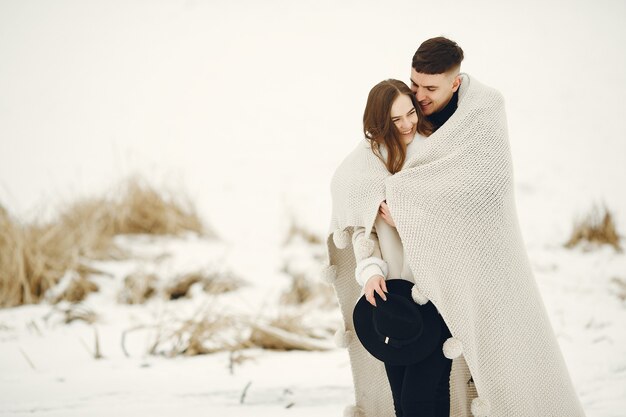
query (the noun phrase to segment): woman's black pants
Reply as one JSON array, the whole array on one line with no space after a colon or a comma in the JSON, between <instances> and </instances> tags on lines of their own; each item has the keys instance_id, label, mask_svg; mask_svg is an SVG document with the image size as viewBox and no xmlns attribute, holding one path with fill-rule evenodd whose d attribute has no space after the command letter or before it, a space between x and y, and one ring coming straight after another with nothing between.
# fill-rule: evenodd
<instances>
[{"instance_id":1,"label":"woman's black pants","mask_svg":"<svg viewBox=\"0 0 626 417\"><path fill-rule=\"evenodd\" d=\"M437 348L427 357L418 363L410 365L389 365L385 363L385 367L391 388L396 417L449 417L450 405L449 379L452 361L443 355L442 346L446 339L451 336L450 331L439 314L442 327L442 333L441 340Z\"/></svg>"}]
</instances>

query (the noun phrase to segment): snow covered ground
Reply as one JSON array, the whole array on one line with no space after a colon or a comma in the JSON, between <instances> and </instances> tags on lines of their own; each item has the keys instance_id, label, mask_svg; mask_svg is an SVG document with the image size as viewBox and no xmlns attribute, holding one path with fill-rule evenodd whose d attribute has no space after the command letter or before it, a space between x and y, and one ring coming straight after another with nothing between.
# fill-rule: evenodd
<instances>
[{"instance_id":1,"label":"snow covered ground","mask_svg":"<svg viewBox=\"0 0 626 417\"><path fill-rule=\"evenodd\" d=\"M107 273L95 278L101 289L81 304L81 309L94 311L99 317L93 325L78 320L65 325L62 304L55 307L47 303L0 310L0 379L1 415L77 416L136 415L170 416L180 411L188 415L257 416L270 415L296 415L300 416L341 415L344 406L352 402L351 374L346 350L337 348L322 352L244 350L245 360L231 367L228 353L173 358L146 354L155 338L151 326L162 328L175 319L184 320L195 316L209 305L221 312L229 310L241 314L272 316L278 294L289 285L286 276L276 271L238 269L236 250L226 250L220 243L191 236L181 239L130 238L128 244L138 254L133 260L121 262L97 262L92 265ZM609 248L590 253L553 248L530 252L538 281L577 390L589 416L620 416L626 379L624 301L618 298L620 288L612 285L611 278L620 276L626 268L626 259ZM190 299L166 301L156 297L143 306L117 304L116 297L125 275L133 271L156 272L165 277L209 268L217 259L254 284L230 294L209 297L197 288ZM306 318L320 327L338 328L342 322L337 309L328 312L311 310ZM289 252L290 262L300 261L302 268L307 268L307 255L294 246ZM94 359L96 331L102 359ZM172 255L155 262L161 250ZM122 346L122 333L138 327L142 328L128 333Z\"/></svg>"},{"instance_id":2,"label":"snow covered ground","mask_svg":"<svg viewBox=\"0 0 626 417\"><path fill-rule=\"evenodd\" d=\"M60 205L85 195L99 194L117 180L135 172L190 195L209 224L224 238L218 242L194 238L129 241L134 250L172 254L159 262L145 258L96 265L110 274L96 278L102 289L83 303L100 316L93 326L80 321L64 324L62 315L48 303L0 310L0 415L13 416L185 415L236 416L295 415L300 416L339 415L353 400L347 352L341 348L323 352L246 351L251 358L230 370L228 354L169 358L145 353L153 336L147 330L130 333L123 353L120 334L133 326L161 323L164 317L186 317L213 300L198 290L192 298L171 301L153 300L144 306L122 306L114 298L126 273L137 268L169 276L222 263L252 284L219 300L243 313L271 315L278 294L290 283L281 271L285 255L307 263L308 251L281 246L292 215L307 228L323 236L330 216L329 180L333 170L360 137L360 120L369 88L384 78L408 79L411 54L423 39L442 34L458 41L467 54L462 69L505 94L515 168L519 217L535 274L580 398L589 417L623 417L626 404L626 257L608 247L588 252L563 249L574 219L602 199L614 213L621 235L626 235L624 107L626 62L625 2L614 1L440 2L268 1L80 1L0 1L0 203L21 219L52 216ZM310 311L310 318L331 327L339 324L340 312ZM95 327L104 359L93 359Z\"/></svg>"},{"instance_id":3,"label":"snow covered ground","mask_svg":"<svg viewBox=\"0 0 626 417\"><path fill-rule=\"evenodd\" d=\"M261 276L273 285L251 285L231 293L210 296L197 287L192 287L193 297L168 301L156 296L144 305L124 305L116 301L124 276L135 271L160 274L164 281L181 273L208 270L219 261L221 266L232 265L233 274L240 274L233 251L225 250L224 244L191 236L182 239L142 237L126 238L125 247L134 249L134 259L122 262L95 262L91 264L105 273L94 278L100 289L79 306L81 311L92 311L99 316L93 325L79 319L66 325L63 310L70 306L64 302L55 307L47 303L0 310L0 401L0 415L92 416L116 414L170 416L183 411L187 415L222 415L226 416L255 415L331 415L341 411L342 405L352 395L351 380L347 351L336 348L331 340L326 344L334 350L313 353L297 351L275 352L255 348L244 350L243 361L232 365L228 353L168 358L169 343L160 344L154 356L147 353L155 338L156 330L178 329L182 321L196 317L207 311L230 312L258 317L273 317L277 306L276 298L288 282L282 273L259 270L247 277ZM339 328L340 313L335 309L328 313L311 311L306 318L318 327ZM102 359L94 359L96 332ZM306 254L301 254L300 264L306 266ZM158 256L167 252L169 257Z\"/></svg>"}]
</instances>

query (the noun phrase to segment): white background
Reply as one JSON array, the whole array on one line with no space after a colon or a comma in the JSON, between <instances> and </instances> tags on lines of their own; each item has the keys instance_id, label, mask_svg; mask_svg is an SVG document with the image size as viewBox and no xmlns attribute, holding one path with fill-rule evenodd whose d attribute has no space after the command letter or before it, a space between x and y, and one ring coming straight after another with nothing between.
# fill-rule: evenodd
<instances>
[{"instance_id":1,"label":"white background","mask_svg":"<svg viewBox=\"0 0 626 417\"><path fill-rule=\"evenodd\" d=\"M626 396L625 308L616 295L612 278L626 279L624 255L607 248L594 253L563 250L574 220L597 202L606 202L624 236L626 219L625 169L626 73L625 1L390 1L188 1L0 0L0 203L21 221L52 217L61 207L81 197L111 192L117 181L137 173L158 185L179 191L196 203L201 215L234 249L229 259L266 289L278 284L280 244L290 215L321 235L326 234L330 215L330 178L336 166L361 137L361 118L369 88L387 77L409 81L411 56L423 40L440 34L457 41L466 53L461 70L504 93L508 117L520 223L538 281L575 384L589 417L621 416ZM224 370L224 355L172 360L145 359L151 366L129 360L119 352L118 334L129 319L106 293L91 303L107 312L102 337L107 361L92 361L78 341L93 338L92 328L78 324L46 329L43 335L31 333L29 322L39 320L49 307L29 306L1 311L0 323L14 329L0 335L0 406L7 416L28 413L50 416L116 415L172 415L178 412L197 415L337 415L350 400L351 381L346 352L270 355L232 380ZM255 381L249 400L257 406L243 410L233 406L249 377ZM200 262L212 250L181 245L186 265ZM287 380L298 395L297 407L286 411L282 394ZM20 351L27 352L39 370L31 370ZM172 374L182 381L172 386Z\"/></svg>"}]
</instances>

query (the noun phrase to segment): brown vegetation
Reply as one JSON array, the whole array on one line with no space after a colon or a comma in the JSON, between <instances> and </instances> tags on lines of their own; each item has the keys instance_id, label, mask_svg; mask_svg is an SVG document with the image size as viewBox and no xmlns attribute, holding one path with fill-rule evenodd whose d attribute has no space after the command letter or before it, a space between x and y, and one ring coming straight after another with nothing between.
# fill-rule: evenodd
<instances>
[{"instance_id":1,"label":"brown vegetation","mask_svg":"<svg viewBox=\"0 0 626 417\"><path fill-rule=\"evenodd\" d=\"M95 198L82 200L70 205L53 221L43 224L23 224L10 216L6 210L0 206L0 308L39 302L46 291L56 285L67 271L76 271L81 268L81 259L109 259L122 257L123 253L114 244L115 235L143 233L179 235L190 231L212 237L216 236L204 228L199 218L189 203L182 203L157 192L153 187L137 179L132 179L124 182L112 198Z\"/></svg>"},{"instance_id":2,"label":"brown vegetation","mask_svg":"<svg viewBox=\"0 0 626 417\"><path fill-rule=\"evenodd\" d=\"M212 305L211 309L186 320L174 318L155 326L140 326L123 333L144 329L153 329L156 333L148 353L164 355L170 357L180 355L188 356L214 353L223 351L234 352L249 348L257 348L277 350L327 350L335 347L331 341L334 328L319 326L307 326L305 317L309 310L284 308L274 319L251 318L244 315L225 312Z\"/></svg>"},{"instance_id":3,"label":"brown vegetation","mask_svg":"<svg viewBox=\"0 0 626 417\"><path fill-rule=\"evenodd\" d=\"M241 317L219 311L213 307L208 311L195 313L192 318L182 320L174 318L165 321L156 327L157 332L149 354L160 354L170 357L180 355L190 356L202 354L207 354L222 351L233 351L242 349L250 346L247 341L245 320Z\"/></svg>"},{"instance_id":4,"label":"brown vegetation","mask_svg":"<svg viewBox=\"0 0 626 417\"><path fill-rule=\"evenodd\" d=\"M282 350L326 350L332 347L328 343L332 335L333 329L320 326L313 327L306 325L305 316L309 313L308 309L284 309L274 318L267 323L255 322L251 323L252 329L250 340L254 345L265 349Z\"/></svg>"},{"instance_id":5,"label":"brown vegetation","mask_svg":"<svg viewBox=\"0 0 626 417\"><path fill-rule=\"evenodd\" d=\"M289 305L314 304L318 307L327 309L331 309L337 307L337 301L332 287L319 281L308 278L303 274L299 273L290 272L287 267L282 270L291 276L291 286L282 293L280 297L280 303Z\"/></svg>"},{"instance_id":6,"label":"brown vegetation","mask_svg":"<svg viewBox=\"0 0 626 417\"><path fill-rule=\"evenodd\" d=\"M77 303L83 300L89 293L98 291L99 286L84 276L76 274L71 280L68 286L59 294L50 301L56 303L62 301L67 301L73 303Z\"/></svg>"},{"instance_id":7,"label":"brown vegetation","mask_svg":"<svg viewBox=\"0 0 626 417\"><path fill-rule=\"evenodd\" d=\"M237 290L246 284L244 280L236 276L231 271L195 271L176 276L169 284L163 287L159 288L159 277L154 274L139 272L135 272L130 274L125 277L123 286L118 295L118 302L126 304L143 304L150 298L158 294L162 295L166 300L173 300L185 297L189 297L189 291L194 284L199 284L205 293L215 295Z\"/></svg>"},{"instance_id":8,"label":"brown vegetation","mask_svg":"<svg viewBox=\"0 0 626 417\"><path fill-rule=\"evenodd\" d=\"M289 216L290 220L290 227L285 236L283 243L283 245L286 245L295 239L300 238L307 242L311 244L318 245L322 244L323 240L317 233L313 232L297 222L294 215L292 214Z\"/></svg>"},{"instance_id":9,"label":"brown vegetation","mask_svg":"<svg viewBox=\"0 0 626 417\"><path fill-rule=\"evenodd\" d=\"M623 279L618 277L612 277L610 282L612 285L612 289L615 294L622 302L626 301L626 280Z\"/></svg>"},{"instance_id":10,"label":"brown vegetation","mask_svg":"<svg viewBox=\"0 0 626 417\"><path fill-rule=\"evenodd\" d=\"M58 312L63 316L63 322L66 324L79 320L91 324L95 323L98 319L98 315L92 309L81 304L70 304L59 307L58 305L54 306L52 310L43 318L47 321Z\"/></svg>"},{"instance_id":11,"label":"brown vegetation","mask_svg":"<svg viewBox=\"0 0 626 417\"><path fill-rule=\"evenodd\" d=\"M236 290L247 284L244 280L227 271L215 271L211 272L197 271L181 275L175 279L169 286L165 288L165 294L166 298L171 300L183 297L187 297L191 286L197 283L201 284L204 291L210 294L220 294Z\"/></svg>"},{"instance_id":12,"label":"brown vegetation","mask_svg":"<svg viewBox=\"0 0 626 417\"><path fill-rule=\"evenodd\" d=\"M612 214L604 204L601 209L597 205L593 205L590 213L581 220L575 223L570 239L565 243L565 247L571 248L582 242L598 244L608 244L614 247L616 250L621 251L620 238L616 230L616 226Z\"/></svg>"},{"instance_id":13,"label":"brown vegetation","mask_svg":"<svg viewBox=\"0 0 626 417\"><path fill-rule=\"evenodd\" d=\"M166 297L171 300L174 300L179 298L188 296L189 291L192 285L196 284L202 280L202 275L196 273L192 273L183 275L175 279L173 283L168 286L165 290Z\"/></svg>"},{"instance_id":14,"label":"brown vegetation","mask_svg":"<svg viewBox=\"0 0 626 417\"><path fill-rule=\"evenodd\" d=\"M124 278L123 286L118 295L118 302L125 304L143 304L150 298L156 294L158 278L155 274L136 272L128 275Z\"/></svg>"}]
</instances>

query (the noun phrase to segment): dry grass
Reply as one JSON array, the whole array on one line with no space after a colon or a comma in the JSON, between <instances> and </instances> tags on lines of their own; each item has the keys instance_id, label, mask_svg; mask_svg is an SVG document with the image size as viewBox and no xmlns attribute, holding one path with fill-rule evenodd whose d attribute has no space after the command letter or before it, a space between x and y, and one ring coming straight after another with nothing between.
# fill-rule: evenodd
<instances>
[{"instance_id":1,"label":"dry grass","mask_svg":"<svg viewBox=\"0 0 626 417\"><path fill-rule=\"evenodd\" d=\"M236 365L240 365L248 361L256 359L253 356L247 355L243 353L239 350L231 350L229 356L229 370L231 375L234 374L234 369Z\"/></svg>"},{"instance_id":2,"label":"dry grass","mask_svg":"<svg viewBox=\"0 0 626 417\"><path fill-rule=\"evenodd\" d=\"M169 300L172 300L188 296L191 286L203 280L203 275L196 273L191 273L189 274L185 274L176 278L169 286L165 288L165 292L166 296Z\"/></svg>"},{"instance_id":3,"label":"dry grass","mask_svg":"<svg viewBox=\"0 0 626 417\"><path fill-rule=\"evenodd\" d=\"M67 271L78 267L79 263L80 251L72 239L79 233L65 233L62 227L57 224L23 226L9 216L5 210L0 210L0 306L5 307L40 301L46 291L54 286Z\"/></svg>"},{"instance_id":4,"label":"dry grass","mask_svg":"<svg viewBox=\"0 0 626 417\"><path fill-rule=\"evenodd\" d=\"M149 353L154 354L159 354L171 357L179 355L189 356L213 353L223 351L234 351L243 349L251 346L247 339L246 332L247 325L243 317L223 313L212 309L201 314L196 314L192 318L185 320L174 319L159 326L157 333Z\"/></svg>"},{"instance_id":5,"label":"dry grass","mask_svg":"<svg viewBox=\"0 0 626 417\"><path fill-rule=\"evenodd\" d=\"M209 273L204 276L203 285L203 290L210 294L220 294L235 291L249 284L242 278L236 275L232 271L226 270L222 271L214 271Z\"/></svg>"},{"instance_id":6,"label":"dry grass","mask_svg":"<svg viewBox=\"0 0 626 417\"><path fill-rule=\"evenodd\" d=\"M581 220L575 223L570 239L565 243L565 247L571 248L583 242L594 244L608 244L614 247L617 251L621 251L620 240L619 236L617 232L613 216L604 204L601 208L594 204L590 213Z\"/></svg>"},{"instance_id":7,"label":"dry grass","mask_svg":"<svg viewBox=\"0 0 626 417\"><path fill-rule=\"evenodd\" d=\"M150 298L156 294L157 289L158 277L154 274L136 272L128 275L124 278L124 283L122 288L118 294L118 302L125 304L143 304Z\"/></svg>"},{"instance_id":8,"label":"dry grass","mask_svg":"<svg viewBox=\"0 0 626 417\"><path fill-rule=\"evenodd\" d=\"M178 235L190 231L209 237L217 237L204 227L191 202L180 199L176 199L164 192L157 191L154 187L138 179L133 179L124 183L121 188L121 198L114 204L115 210L112 223L113 227L113 234L135 234Z\"/></svg>"},{"instance_id":9,"label":"dry grass","mask_svg":"<svg viewBox=\"0 0 626 417\"><path fill-rule=\"evenodd\" d=\"M290 227L283 241L283 245L286 245L296 239L300 238L307 242L311 244L318 245L323 244L323 239L317 233L313 232L297 222L294 215L289 215L290 221Z\"/></svg>"},{"instance_id":10,"label":"dry grass","mask_svg":"<svg viewBox=\"0 0 626 417\"><path fill-rule=\"evenodd\" d=\"M54 315L59 314L63 315L63 323L68 324L74 321L83 321L89 324L95 323L98 319L98 315L91 308L78 304L70 304L62 307L56 306L43 318L47 321Z\"/></svg>"},{"instance_id":11,"label":"dry grass","mask_svg":"<svg viewBox=\"0 0 626 417\"><path fill-rule=\"evenodd\" d=\"M328 341L331 334L331 329L316 328L305 325L305 317L308 313L308 309L293 310L291 309L285 309L276 317L267 324L259 322L255 322L251 323L252 331L250 337L250 342L254 345L264 349L279 350L283 351L288 350L305 350L309 351L320 350L326 350L330 348Z\"/></svg>"},{"instance_id":12,"label":"dry grass","mask_svg":"<svg viewBox=\"0 0 626 417\"><path fill-rule=\"evenodd\" d=\"M189 291L192 286L197 283L201 284L204 291L210 294L220 294L236 290L247 284L244 280L227 271L214 271L210 272L202 271L187 273L175 278L173 282L165 289L165 297L171 300L189 296Z\"/></svg>"},{"instance_id":13,"label":"dry grass","mask_svg":"<svg viewBox=\"0 0 626 417\"><path fill-rule=\"evenodd\" d=\"M209 311L194 314L192 318L184 320L175 318L167 319L155 326L143 326L128 330L130 331L151 328L156 331L149 353L171 357L181 355L188 356L213 353L225 351L233 353L249 348L258 348L276 350L327 350L335 347L331 341L334 327L330 326L323 327L318 324L314 327L306 324L306 316L311 313L306 309L285 308L273 319L252 318L239 314L228 313L220 310L212 303Z\"/></svg>"},{"instance_id":14,"label":"dry grass","mask_svg":"<svg viewBox=\"0 0 626 417\"><path fill-rule=\"evenodd\" d=\"M52 299L52 302L57 303L61 301L67 301L73 303L77 303L85 299L89 293L98 291L98 286L83 275L77 275L62 292Z\"/></svg>"},{"instance_id":15,"label":"dry grass","mask_svg":"<svg viewBox=\"0 0 626 417\"><path fill-rule=\"evenodd\" d=\"M622 302L626 301L626 280L622 279L618 277L612 277L610 282L612 285L612 290L613 288L615 294Z\"/></svg>"},{"instance_id":16,"label":"dry grass","mask_svg":"<svg viewBox=\"0 0 626 417\"><path fill-rule=\"evenodd\" d=\"M291 284L289 288L282 292L279 299L279 303L287 305L305 305L314 306L315 308L330 309L336 308L338 305L334 290L332 287L319 281L307 277L304 273L292 272L288 266L284 266L283 271L291 277Z\"/></svg>"},{"instance_id":17,"label":"dry grass","mask_svg":"<svg viewBox=\"0 0 626 417\"><path fill-rule=\"evenodd\" d=\"M39 302L47 290L55 286L67 271L79 270L81 258L96 259L115 259L125 255L114 244L114 236L121 234L133 234L142 233L179 235L188 231L215 238L215 233L208 232L189 203L183 203L156 191L153 187L136 178L125 181L115 193L113 198L99 198L85 199L70 205L54 220L45 224L23 224L10 216L6 210L0 206L0 308Z\"/></svg>"},{"instance_id":18,"label":"dry grass","mask_svg":"<svg viewBox=\"0 0 626 417\"><path fill-rule=\"evenodd\" d=\"M123 286L118 295L118 302L126 304L143 304L150 298L158 294L162 296L167 300L173 300L190 296L190 290L193 285L199 284L204 292L212 295L216 295L236 290L247 284L244 280L236 276L229 271L197 271L187 273L174 277L170 283L164 287L159 288L159 278L157 275L140 272L134 272L125 277Z\"/></svg>"}]
</instances>

